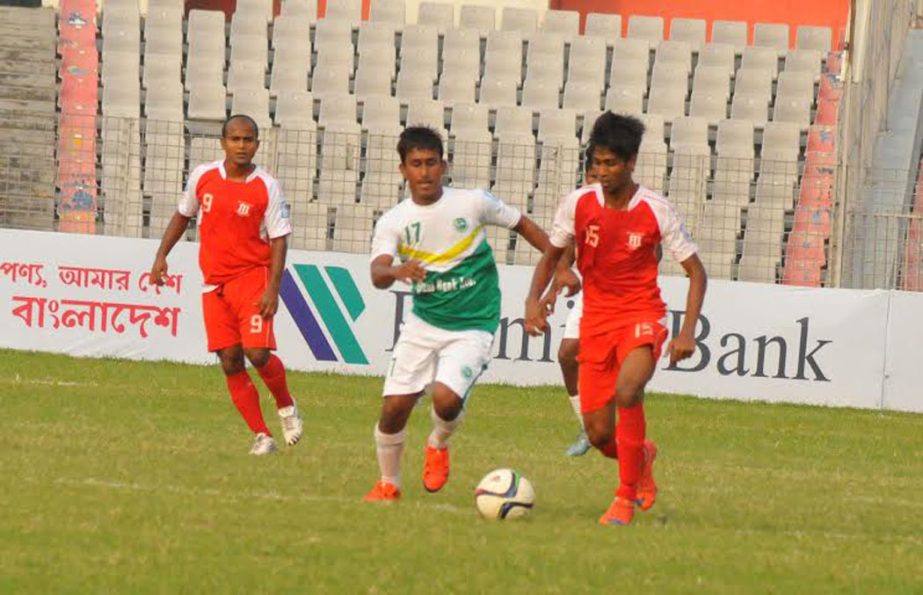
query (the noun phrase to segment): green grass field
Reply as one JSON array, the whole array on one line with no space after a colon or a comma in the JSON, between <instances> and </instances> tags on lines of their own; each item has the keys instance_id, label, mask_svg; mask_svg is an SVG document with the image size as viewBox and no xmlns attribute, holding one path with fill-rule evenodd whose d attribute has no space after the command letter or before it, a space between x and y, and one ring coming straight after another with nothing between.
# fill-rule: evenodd
<instances>
[{"instance_id":1,"label":"green grass field","mask_svg":"<svg viewBox=\"0 0 923 595\"><path fill-rule=\"evenodd\" d=\"M404 500L393 505L365 505L360 499L378 477L371 435L379 404L380 379L292 373L289 381L306 417L306 439L274 457L248 457L250 437L228 398L218 368L85 359L0 350L0 592L277 592L348 593L706 592L710 593L923 592L923 415L756 404L651 394L648 399L648 429L661 448L655 472L662 491L656 506L627 528L603 528L595 522L608 503L617 477L613 463L593 453L574 461L562 455L576 428L562 390L482 386L475 390L465 425L453 440L453 475L441 494L426 494L419 479L429 418L422 406L414 415L404 462ZM484 473L500 465L517 468L533 481L538 498L532 516L521 522L482 522L473 507L473 487Z\"/></svg>"}]
</instances>

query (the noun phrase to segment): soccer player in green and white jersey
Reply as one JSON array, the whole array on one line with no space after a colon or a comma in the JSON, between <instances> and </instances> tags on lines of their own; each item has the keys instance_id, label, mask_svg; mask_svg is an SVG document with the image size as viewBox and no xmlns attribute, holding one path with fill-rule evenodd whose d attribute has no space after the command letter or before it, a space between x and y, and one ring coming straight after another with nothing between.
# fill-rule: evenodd
<instances>
[{"instance_id":1,"label":"soccer player in green and white jersey","mask_svg":"<svg viewBox=\"0 0 923 595\"><path fill-rule=\"evenodd\" d=\"M427 127L412 126L403 130L397 147L401 160L400 169L409 186L411 196L384 214L376 224L371 253L371 279L378 289L388 289L396 280L412 284L413 311L407 316L385 377L381 414L373 432L381 475L373 489L365 496L365 501L388 501L400 499L401 476L400 467L406 436L405 426L416 402L431 383L433 430L427 441L423 478L424 488L431 493L441 489L449 475L448 439L461 423L464 406L471 388L491 360L494 333L499 325L501 296L497 268L483 228L491 224L515 230L540 252L548 246L548 237L532 220L485 191L443 187L441 181L446 169L440 134Z\"/></svg>"}]
</instances>

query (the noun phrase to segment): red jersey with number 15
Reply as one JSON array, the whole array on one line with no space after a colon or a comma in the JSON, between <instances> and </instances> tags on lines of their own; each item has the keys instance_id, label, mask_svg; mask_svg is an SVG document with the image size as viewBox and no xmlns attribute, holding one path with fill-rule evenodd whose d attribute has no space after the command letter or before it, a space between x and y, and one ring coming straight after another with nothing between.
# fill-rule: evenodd
<instances>
[{"instance_id":1,"label":"red jersey with number 15","mask_svg":"<svg viewBox=\"0 0 923 595\"><path fill-rule=\"evenodd\" d=\"M199 262L206 285L220 285L257 267L269 266L271 258L270 240L290 234L292 230L289 218L289 209L278 182L264 170L258 167L243 181L227 180L223 160L196 167L190 175L184 195L178 206L178 212L187 217L198 216L200 249Z\"/></svg>"},{"instance_id":2,"label":"red jersey with number 15","mask_svg":"<svg viewBox=\"0 0 923 595\"><path fill-rule=\"evenodd\" d=\"M581 334L585 328L589 334L606 331L643 319L657 321L667 313L657 282L658 264L655 250L658 243L679 263L696 253L697 249L673 206L661 195L640 185L624 211L606 207L602 189L597 183L576 190L562 201L555 215L550 241L553 245L564 248L573 238L577 251L577 266L583 278L584 306Z\"/></svg>"}]
</instances>

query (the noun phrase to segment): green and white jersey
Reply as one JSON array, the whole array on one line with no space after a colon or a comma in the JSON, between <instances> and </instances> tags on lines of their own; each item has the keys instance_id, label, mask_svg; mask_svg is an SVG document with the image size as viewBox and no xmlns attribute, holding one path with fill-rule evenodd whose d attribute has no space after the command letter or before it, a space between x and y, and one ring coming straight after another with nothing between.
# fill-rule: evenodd
<instances>
[{"instance_id":1,"label":"green and white jersey","mask_svg":"<svg viewBox=\"0 0 923 595\"><path fill-rule=\"evenodd\" d=\"M485 191L444 187L442 197L432 205L422 206L407 198L385 213L377 222L372 243L371 259L390 254L402 261L419 260L427 272L425 281L412 283L413 313L433 326L448 330L482 330L493 333L499 325L500 305L499 279L492 251L486 240L484 226L491 225L513 228L519 223L522 214Z\"/></svg>"}]
</instances>

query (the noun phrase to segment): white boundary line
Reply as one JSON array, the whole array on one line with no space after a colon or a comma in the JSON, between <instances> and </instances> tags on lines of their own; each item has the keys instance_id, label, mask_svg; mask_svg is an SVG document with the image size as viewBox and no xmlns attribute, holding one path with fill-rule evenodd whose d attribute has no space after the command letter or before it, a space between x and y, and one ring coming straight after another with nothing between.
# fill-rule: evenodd
<instances>
[{"instance_id":1,"label":"white boundary line","mask_svg":"<svg viewBox=\"0 0 923 595\"><path fill-rule=\"evenodd\" d=\"M249 500L257 499L273 501L308 502L324 502L363 505L361 498L348 498L336 496L311 495L305 494L294 495L284 494L274 491L244 492L230 492L206 488L193 488L164 484L149 486L138 483L87 477L89 478L59 478L53 481L54 484L76 487L94 487L122 491L157 493L167 493L190 496L206 496L219 497L225 500ZM469 511L454 505L446 503L405 502L405 501L394 503L399 506L410 506L420 509L434 510L456 514L471 515L474 511L474 507Z\"/></svg>"}]
</instances>

